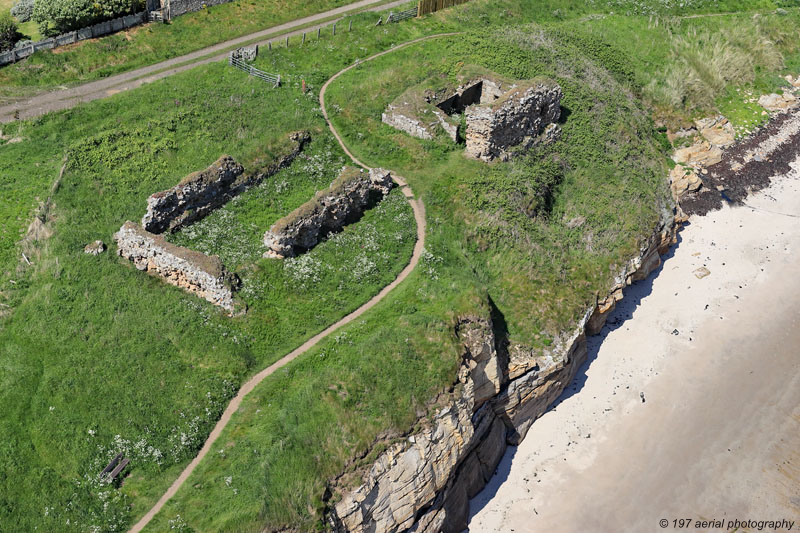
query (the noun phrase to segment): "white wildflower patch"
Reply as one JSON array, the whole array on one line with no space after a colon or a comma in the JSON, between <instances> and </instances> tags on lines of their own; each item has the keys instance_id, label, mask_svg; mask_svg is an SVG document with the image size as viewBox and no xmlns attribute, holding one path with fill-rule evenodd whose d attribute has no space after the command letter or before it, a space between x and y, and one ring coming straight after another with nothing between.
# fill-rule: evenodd
<instances>
[{"instance_id":1,"label":"white wildflower patch","mask_svg":"<svg viewBox=\"0 0 800 533\"><path fill-rule=\"evenodd\" d=\"M443 258L435 255L426 247L422 251L420 259L420 265L422 272L426 274L431 280L437 280L439 276L438 277L437 267L443 263Z\"/></svg>"},{"instance_id":2,"label":"white wildflower patch","mask_svg":"<svg viewBox=\"0 0 800 533\"><path fill-rule=\"evenodd\" d=\"M314 285L320 281L320 276L322 268L322 263L315 257L311 254L305 254L300 256L284 260L284 270L289 278L300 287L304 289Z\"/></svg>"}]
</instances>

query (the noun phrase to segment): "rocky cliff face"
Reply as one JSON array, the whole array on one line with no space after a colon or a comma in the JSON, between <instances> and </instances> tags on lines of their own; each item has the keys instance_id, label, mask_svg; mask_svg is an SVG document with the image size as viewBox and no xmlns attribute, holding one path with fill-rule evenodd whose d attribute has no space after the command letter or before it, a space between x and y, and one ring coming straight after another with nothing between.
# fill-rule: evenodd
<instances>
[{"instance_id":1,"label":"rocky cliff face","mask_svg":"<svg viewBox=\"0 0 800 533\"><path fill-rule=\"evenodd\" d=\"M244 168L229 156L224 155L206 169L189 175L178 184L170 189L152 194L147 201L147 210L142 220L142 226L151 233L174 232L204 217L239 194L256 185L293 161L310 139L308 132L297 132L290 135L290 148L267 168L262 171L244 174Z\"/></svg>"},{"instance_id":2,"label":"rocky cliff face","mask_svg":"<svg viewBox=\"0 0 800 533\"><path fill-rule=\"evenodd\" d=\"M217 256L211 256L169 243L160 235L150 233L128 220L114 236L117 246L118 255L131 260L138 269L160 277L171 284L179 287L229 311L233 311L233 291L238 283L236 276L228 273Z\"/></svg>"},{"instance_id":3,"label":"rocky cliff face","mask_svg":"<svg viewBox=\"0 0 800 533\"><path fill-rule=\"evenodd\" d=\"M558 397L571 382L587 355L586 336L599 332L625 287L646 277L660 265L660 257L675 240L677 225L671 213L665 213L663 220L637 255L620 272L607 296L588 309L573 331L564 335L548 350L533 350L520 345L507 346L503 339L496 339L491 321L485 318L463 317L456 326L456 333L464 349L463 362L459 372L452 404L438 412L424 430L393 446L378 459L364 477L363 485L345 495L330 511L329 522L337 532L376 533L406 531L434 533L460 532L466 528L469 511L469 499L479 492L493 474L508 444L515 445L522 441L531 425Z\"/></svg>"},{"instance_id":4,"label":"rocky cliff face","mask_svg":"<svg viewBox=\"0 0 800 533\"><path fill-rule=\"evenodd\" d=\"M508 93L491 106L483 105L468 107L466 111L466 154L485 161L490 161L496 158L507 159L508 149L518 145L529 146L538 142L546 142L555 138L559 133L559 128L555 123L560 117L560 102L563 95L561 88L555 84L535 83L533 85L520 87Z\"/></svg>"},{"instance_id":5,"label":"rocky cliff face","mask_svg":"<svg viewBox=\"0 0 800 533\"><path fill-rule=\"evenodd\" d=\"M328 233L339 230L346 225L359 219L366 209L389 193L394 184L388 171L381 169L372 169L368 172L352 168L345 168L341 174L328 189L318 192L314 198L274 224L264 235L264 244L270 249L264 256L281 258L290 257L312 248Z\"/></svg>"}]
</instances>

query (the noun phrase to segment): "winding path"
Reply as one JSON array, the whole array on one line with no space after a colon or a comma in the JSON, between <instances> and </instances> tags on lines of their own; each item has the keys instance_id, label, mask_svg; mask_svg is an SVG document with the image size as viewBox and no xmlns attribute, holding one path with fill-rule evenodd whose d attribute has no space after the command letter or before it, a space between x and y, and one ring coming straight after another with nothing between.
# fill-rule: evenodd
<instances>
[{"instance_id":1,"label":"winding path","mask_svg":"<svg viewBox=\"0 0 800 533\"><path fill-rule=\"evenodd\" d=\"M299 347L257 374L242 385L237 394L230 402L197 455L181 473L151 509L130 529L130 533L141 532L162 508L177 492L207 454L247 395L266 378L316 345L324 338L357 318L373 307L410 275L418 264L424 245L426 226L424 205L421 199L416 199L410 187L402 178L393 175L394 181L398 184L413 210L417 228L417 239L409 263L393 281L362 306L311 338ZM330 83L344 73L361 64L418 42L440 37L456 35L459 33L442 33L412 40L382 52L375 54L340 71L330 78L320 89L320 104L325 119L331 131L344 151L354 163L366 169L370 168L355 157L346 146L330 120L325 105L325 93Z\"/></svg>"}]
</instances>

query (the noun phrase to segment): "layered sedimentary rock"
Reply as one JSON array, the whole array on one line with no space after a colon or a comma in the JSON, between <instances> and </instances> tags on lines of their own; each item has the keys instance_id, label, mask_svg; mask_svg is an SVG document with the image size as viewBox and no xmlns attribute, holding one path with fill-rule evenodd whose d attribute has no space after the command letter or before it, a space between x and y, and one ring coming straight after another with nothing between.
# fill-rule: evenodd
<instances>
[{"instance_id":1,"label":"layered sedimentary rock","mask_svg":"<svg viewBox=\"0 0 800 533\"><path fill-rule=\"evenodd\" d=\"M519 345L507 345L507 340L496 338L491 320L485 318L463 317L454 330L463 347L464 358L450 404L436 413L423 430L384 452L363 477L365 483L348 493L330 509L329 523L338 532L376 533L406 531L433 533L461 532L466 528L469 511L469 499L477 494L491 478L508 444L516 445L523 439L534 420L544 413L570 383L587 356L586 335L599 332L612 307L605 302L621 299L623 287L648 276L660 263L659 253L663 253L675 239L677 228L672 213L665 213L662 222L637 255L621 271L607 297L588 309L574 329L561 337L547 350L536 350Z\"/></svg>"},{"instance_id":2,"label":"layered sedimentary rock","mask_svg":"<svg viewBox=\"0 0 800 533\"><path fill-rule=\"evenodd\" d=\"M132 261L137 269L156 275L171 284L179 287L229 311L233 311L233 291L239 282L236 276L226 272L218 256L208 256L199 252L172 244L166 241L163 236L148 232L135 223L127 221L114 236L117 246L118 255Z\"/></svg>"},{"instance_id":3,"label":"layered sedimentary rock","mask_svg":"<svg viewBox=\"0 0 800 533\"><path fill-rule=\"evenodd\" d=\"M215 209L225 204L235 196L260 183L265 179L291 163L310 140L310 135L306 132L295 132L290 137L290 147L272 163L260 171L245 174L242 166L233 160L230 156L224 155L206 169L190 174L173 188L150 195L147 201L147 210L142 220L142 226L151 233L174 232L204 217Z\"/></svg>"},{"instance_id":4,"label":"layered sedimentary rock","mask_svg":"<svg viewBox=\"0 0 800 533\"><path fill-rule=\"evenodd\" d=\"M353 168L345 168L337 179L327 189L317 192L314 198L274 224L264 235L264 243L269 250L264 256L281 258L294 256L312 248L329 233L337 231L360 218L366 209L373 205L389 193L394 184L389 171L381 169L372 169L368 172Z\"/></svg>"},{"instance_id":5,"label":"layered sedimentary rock","mask_svg":"<svg viewBox=\"0 0 800 533\"><path fill-rule=\"evenodd\" d=\"M506 159L510 148L520 145L524 147L540 142L546 142L556 138L560 130L556 123L560 116L560 103L563 93L557 84L546 82L526 83L510 91L491 105L470 106L466 110L466 151L468 155L486 161L490 161L496 158Z\"/></svg>"}]
</instances>

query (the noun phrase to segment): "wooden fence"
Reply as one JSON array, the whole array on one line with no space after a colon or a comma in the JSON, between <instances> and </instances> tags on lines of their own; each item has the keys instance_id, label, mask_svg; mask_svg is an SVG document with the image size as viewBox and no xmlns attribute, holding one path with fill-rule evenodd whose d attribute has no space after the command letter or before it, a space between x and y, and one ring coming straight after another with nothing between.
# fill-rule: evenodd
<instances>
[{"instance_id":1,"label":"wooden fence","mask_svg":"<svg viewBox=\"0 0 800 533\"><path fill-rule=\"evenodd\" d=\"M14 49L0 54L0 65L8 64L29 56L37 51L50 49L88 39L105 35L147 22L148 18L148 12L141 12L96 24L92 26L29 44L20 48Z\"/></svg>"},{"instance_id":2,"label":"wooden fence","mask_svg":"<svg viewBox=\"0 0 800 533\"><path fill-rule=\"evenodd\" d=\"M466 3L469 0L419 0L418 7L418 16L420 16L460 4Z\"/></svg>"}]
</instances>

